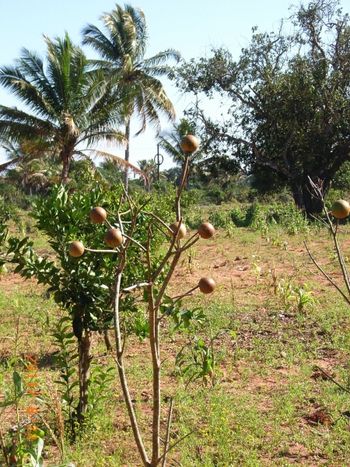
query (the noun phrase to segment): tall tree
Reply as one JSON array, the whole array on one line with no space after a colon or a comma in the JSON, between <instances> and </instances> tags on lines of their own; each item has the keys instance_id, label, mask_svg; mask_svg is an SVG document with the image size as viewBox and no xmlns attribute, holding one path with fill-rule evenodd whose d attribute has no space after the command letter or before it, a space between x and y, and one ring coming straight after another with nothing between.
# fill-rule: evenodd
<instances>
[{"instance_id":1,"label":"tall tree","mask_svg":"<svg viewBox=\"0 0 350 467\"><path fill-rule=\"evenodd\" d=\"M145 16L141 9L136 9L129 5L122 7L117 5L111 13L105 13L101 18L103 25L102 30L90 24L83 29L83 43L91 46L100 54L101 59L94 61L96 68L103 71L114 84L123 98L123 116L125 127L126 146L125 151L125 160L129 162L130 154L130 138L131 132L130 125L132 116L135 112L141 121L141 126L136 135L144 131L148 122L152 123L159 131L160 127L160 113L164 114L172 120L175 115L174 108L161 82L158 78L169 74L170 70L166 63L171 59L179 60L179 53L171 49L161 52L150 58L145 57L148 36ZM125 182L127 188L128 175L126 169Z\"/></svg>"},{"instance_id":2,"label":"tall tree","mask_svg":"<svg viewBox=\"0 0 350 467\"><path fill-rule=\"evenodd\" d=\"M350 23L348 14L343 14L336 0L317 0L299 8L292 18L293 33L285 34L282 28L276 33L258 33L254 28L251 44L243 50L239 59L235 62L228 51L222 49L216 50L211 58L188 62L180 71L179 83L184 88L197 94L202 92L211 97L218 93L231 102L228 112L230 119L222 124L213 121L196 108L193 114L199 115L203 130L212 142L213 151L222 149L222 145L229 145L234 156L246 170L254 171L263 169L275 174L278 179L290 187L296 204L308 213L318 212L322 207L318 200L314 198L308 180L309 176L326 193L335 174L345 161L350 160Z\"/></svg>"},{"instance_id":3,"label":"tall tree","mask_svg":"<svg viewBox=\"0 0 350 467\"><path fill-rule=\"evenodd\" d=\"M88 146L102 139L111 140L120 140L122 135L115 129L120 122L120 98L106 83L102 73L90 74L88 61L83 51L72 43L67 33L63 39L57 38L53 40L45 38L47 47L46 64L37 54L24 49L14 66L0 67L0 84L9 89L29 110L21 110L16 107L0 106L0 139L13 142L33 141L42 146L50 147L51 153L57 155L62 164L61 182L67 183L70 165L73 155L82 153L83 145Z\"/></svg>"}]
</instances>

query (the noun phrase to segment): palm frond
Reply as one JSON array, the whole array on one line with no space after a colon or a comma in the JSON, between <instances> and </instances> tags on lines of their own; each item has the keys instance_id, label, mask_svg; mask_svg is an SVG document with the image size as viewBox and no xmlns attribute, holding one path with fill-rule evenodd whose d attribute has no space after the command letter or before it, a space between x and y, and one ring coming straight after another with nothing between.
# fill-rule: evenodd
<instances>
[{"instance_id":1,"label":"palm frond","mask_svg":"<svg viewBox=\"0 0 350 467\"><path fill-rule=\"evenodd\" d=\"M157 67L170 60L174 60L177 64L181 59L181 55L180 52L179 52L174 49L167 49L167 50L160 52L152 57L143 60L143 67L148 68Z\"/></svg>"},{"instance_id":2,"label":"palm frond","mask_svg":"<svg viewBox=\"0 0 350 467\"><path fill-rule=\"evenodd\" d=\"M56 127L53 123L48 120L40 118L34 115L29 114L24 111L22 111L15 107L9 107L0 105L0 123L5 122L10 125L15 127L17 125L27 125L31 127L33 132L37 134L48 135L55 131Z\"/></svg>"},{"instance_id":3,"label":"palm frond","mask_svg":"<svg viewBox=\"0 0 350 467\"><path fill-rule=\"evenodd\" d=\"M9 90L37 114L47 117L47 116L51 117L50 112L48 109L48 104L45 100L43 95L39 91L21 72L20 62L18 67L0 67L0 84Z\"/></svg>"},{"instance_id":4,"label":"palm frond","mask_svg":"<svg viewBox=\"0 0 350 467\"><path fill-rule=\"evenodd\" d=\"M92 152L94 156L101 157L108 160L112 161L118 165L119 166L125 169L129 169L139 176L141 176L145 183L149 183L146 175L140 168L125 160L123 157L117 156L107 152L95 149L84 149Z\"/></svg>"},{"instance_id":5,"label":"palm frond","mask_svg":"<svg viewBox=\"0 0 350 467\"><path fill-rule=\"evenodd\" d=\"M136 35L135 45L134 50L134 57L143 57L145 53L147 44L148 37L147 32L147 26L145 17L144 13L141 9L132 7L131 5L125 5L125 10L130 17L135 27Z\"/></svg>"},{"instance_id":6,"label":"palm frond","mask_svg":"<svg viewBox=\"0 0 350 467\"><path fill-rule=\"evenodd\" d=\"M22 159L20 157L16 157L12 159L8 161L7 161L4 163L0 164L0 172L1 172L8 169L11 165L14 165Z\"/></svg>"},{"instance_id":7,"label":"palm frond","mask_svg":"<svg viewBox=\"0 0 350 467\"><path fill-rule=\"evenodd\" d=\"M83 39L82 43L85 45L88 45L95 49L104 59L108 60L108 62L112 61L117 62L120 60L121 56L120 50L118 49L119 43L112 42L113 34L108 37L98 28L91 24L86 25L82 31Z\"/></svg>"},{"instance_id":8,"label":"palm frond","mask_svg":"<svg viewBox=\"0 0 350 467\"><path fill-rule=\"evenodd\" d=\"M125 136L122 132L112 129L104 130L100 128L96 127L96 132L94 133L92 132L92 128L90 128L90 131L84 135L78 140L77 144L82 144L80 143L85 142L89 145L96 143L103 140L115 143L125 144Z\"/></svg>"}]
</instances>

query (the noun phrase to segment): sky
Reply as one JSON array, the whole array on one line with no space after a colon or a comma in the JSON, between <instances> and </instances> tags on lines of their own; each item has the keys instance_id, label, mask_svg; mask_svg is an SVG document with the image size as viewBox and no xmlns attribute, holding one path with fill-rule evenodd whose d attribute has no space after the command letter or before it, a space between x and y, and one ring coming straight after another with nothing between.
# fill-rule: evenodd
<instances>
[{"instance_id":1,"label":"sky","mask_svg":"<svg viewBox=\"0 0 350 467\"><path fill-rule=\"evenodd\" d=\"M128 3L143 10L146 18L149 38L146 58L166 49L171 48L178 50L184 59L197 58L210 54L211 48L224 46L229 49L234 58L238 58L241 49L249 44L252 26L258 26L261 31L277 30L281 18L291 16L290 5L298 5L300 1L286 0L215 0L139 0L123 2L119 4ZM19 56L22 47L35 51L45 56L44 34L51 38L64 35L66 30L76 44L81 42L81 30L88 22L100 26L99 18L102 13L111 11L117 2L109 0L0 0L0 65L10 65ZM154 157L157 143L155 132L150 128L143 135L133 139L131 143L131 162L135 163L139 160ZM181 95L170 82L166 81L164 86L175 107L178 119L182 117L183 110L189 105L190 97ZM0 87L0 104L8 106L21 105L5 90ZM119 155L123 154L123 147L109 148L108 150ZM172 125L162 119L162 131L170 130ZM342 5L345 10L350 10L350 0L343 0ZM171 161L166 159L163 167L171 166ZM85 47L86 54L92 56L92 51ZM4 155L0 153L0 160L4 159ZM137 132L136 122L133 130Z\"/></svg>"}]
</instances>

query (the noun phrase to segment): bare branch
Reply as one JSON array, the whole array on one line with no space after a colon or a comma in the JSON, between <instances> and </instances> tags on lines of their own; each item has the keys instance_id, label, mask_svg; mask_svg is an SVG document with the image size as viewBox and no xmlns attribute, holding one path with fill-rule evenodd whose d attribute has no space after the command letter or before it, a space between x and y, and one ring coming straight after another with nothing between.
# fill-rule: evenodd
<instances>
[{"instance_id":1,"label":"bare branch","mask_svg":"<svg viewBox=\"0 0 350 467\"><path fill-rule=\"evenodd\" d=\"M314 264L317 268L324 276L338 291L349 305L350 305L350 300L347 296L341 289L334 281L324 270L318 263L313 256L308 247L305 241L304 243L305 247L310 258Z\"/></svg>"},{"instance_id":2,"label":"bare branch","mask_svg":"<svg viewBox=\"0 0 350 467\"><path fill-rule=\"evenodd\" d=\"M141 282L143 283L138 283L123 289L122 290L123 293L129 293L134 290L137 289L147 287L151 285L149 282Z\"/></svg>"},{"instance_id":3,"label":"bare branch","mask_svg":"<svg viewBox=\"0 0 350 467\"><path fill-rule=\"evenodd\" d=\"M167 450L169 446L170 438L170 432L172 417L173 411L173 407L174 401L172 397L170 400L169 413L168 411L167 423L166 434L164 446L162 467L166 467L166 458Z\"/></svg>"}]
</instances>

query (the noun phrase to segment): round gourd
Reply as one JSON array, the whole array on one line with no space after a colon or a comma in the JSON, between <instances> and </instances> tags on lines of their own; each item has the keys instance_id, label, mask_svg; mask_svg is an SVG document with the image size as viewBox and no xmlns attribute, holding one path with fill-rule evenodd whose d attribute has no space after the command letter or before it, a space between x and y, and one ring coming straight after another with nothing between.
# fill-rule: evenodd
<instances>
[{"instance_id":1,"label":"round gourd","mask_svg":"<svg viewBox=\"0 0 350 467\"><path fill-rule=\"evenodd\" d=\"M183 152L187 154L193 153L197 150L199 146L199 142L197 138L193 135L185 135L181 141L180 146Z\"/></svg>"},{"instance_id":2,"label":"round gourd","mask_svg":"<svg viewBox=\"0 0 350 467\"><path fill-rule=\"evenodd\" d=\"M106 244L112 248L115 248L119 246L123 243L123 237L121 232L120 229L114 228L110 228L105 235L104 240Z\"/></svg>"},{"instance_id":3,"label":"round gourd","mask_svg":"<svg viewBox=\"0 0 350 467\"><path fill-rule=\"evenodd\" d=\"M344 200L341 199L334 202L332 208L331 212L333 216L337 219L343 219L349 216L350 212L350 206L348 202Z\"/></svg>"},{"instance_id":4,"label":"round gourd","mask_svg":"<svg viewBox=\"0 0 350 467\"><path fill-rule=\"evenodd\" d=\"M107 217L107 213L105 209L101 207L95 207L90 211L90 215L89 216L92 223L96 224L100 224L104 223Z\"/></svg>"},{"instance_id":5,"label":"round gourd","mask_svg":"<svg viewBox=\"0 0 350 467\"><path fill-rule=\"evenodd\" d=\"M202 278L201 278L198 284L200 291L205 294L209 294L213 292L215 288L216 285L214 280L211 278L204 277Z\"/></svg>"},{"instance_id":6,"label":"round gourd","mask_svg":"<svg viewBox=\"0 0 350 467\"><path fill-rule=\"evenodd\" d=\"M181 225L179 229L178 236L177 238L180 239L184 238L187 234L187 230L185 224L181 223ZM179 222L176 222L172 224L171 223L170 228L174 234L177 232L179 224Z\"/></svg>"},{"instance_id":7,"label":"round gourd","mask_svg":"<svg viewBox=\"0 0 350 467\"><path fill-rule=\"evenodd\" d=\"M78 241L73 241L69 246L69 255L73 257L79 257L83 255L85 251L85 248L82 242Z\"/></svg>"},{"instance_id":8,"label":"round gourd","mask_svg":"<svg viewBox=\"0 0 350 467\"><path fill-rule=\"evenodd\" d=\"M200 237L204 239L208 239L214 236L215 232L215 228L214 227L211 223L207 222L203 222L198 228L198 233Z\"/></svg>"}]
</instances>

